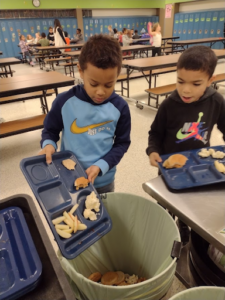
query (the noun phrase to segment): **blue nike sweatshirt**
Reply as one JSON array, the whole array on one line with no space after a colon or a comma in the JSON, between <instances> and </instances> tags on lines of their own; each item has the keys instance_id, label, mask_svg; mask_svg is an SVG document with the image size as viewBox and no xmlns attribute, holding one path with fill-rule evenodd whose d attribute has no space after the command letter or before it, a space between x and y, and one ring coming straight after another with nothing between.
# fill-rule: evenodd
<instances>
[{"instance_id":1,"label":"blue nike sweatshirt","mask_svg":"<svg viewBox=\"0 0 225 300\"><path fill-rule=\"evenodd\" d=\"M94 185L96 188L105 186L113 182L116 170L116 166L120 161L123 156L128 149L130 144L130 139L131 121L129 108L125 100L114 92L110 97L101 104L97 104L93 102L84 89L83 85L77 85L69 90L58 95L54 101L51 108L44 121L44 127L42 134L41 147L43 148L48 144L52 144L56 150L60 132L62 131L61 144L61 150L69 150L73 152L85 170L92 165L98 166L101 170L98 177L95 180Z\"/></svg>"}]
</instances>

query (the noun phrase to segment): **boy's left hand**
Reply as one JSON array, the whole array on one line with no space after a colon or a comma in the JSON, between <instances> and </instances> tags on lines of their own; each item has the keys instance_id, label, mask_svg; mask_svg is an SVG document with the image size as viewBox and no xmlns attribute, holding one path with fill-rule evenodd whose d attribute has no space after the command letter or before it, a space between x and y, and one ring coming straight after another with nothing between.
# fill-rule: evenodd
<instances>
[{"instance_id":1,"label":"boy's left hand","mask_svg":"<svg viewBox=\"0 0 225 300\"><path fill-rule=\"evenodd\" d=\"M94 184L94 181L95 179L98 175L100 171L100 168L97 166L94 165L90 166L87 170L86 168L86 172L88 176L88 180L93 184Z\"/></svg>"}]
</instances>

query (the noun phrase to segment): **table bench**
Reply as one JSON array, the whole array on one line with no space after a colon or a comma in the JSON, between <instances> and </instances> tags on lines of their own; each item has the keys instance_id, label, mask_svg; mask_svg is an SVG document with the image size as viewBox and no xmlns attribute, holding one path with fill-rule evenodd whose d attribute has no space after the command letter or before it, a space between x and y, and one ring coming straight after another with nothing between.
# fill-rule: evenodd
<instances>
[{"instance_id":1,"label":"table bench","mask_svg":"<svg viewBox=\"0 0 225 300\"><path fill-rule=\"evenodd\" d=\"M0 105L5 104L11 103L28 100L36 99L40 98L40 101L43 114L47 113L49 111L47 101L46 101L42 91L36 91L38 92L33 92L29 93L21 94L8 97L4 97L0 98ZM45 96L50 96L54 94L56 92L52 89L45 91Z\"/></svg>"},{"instance_id":2,"label":"table bench","mask_svg":"<svg viewBox=\"0 0 225 300\"><path fill-rule=\"evenodd\" d=\"M11 121L3 123L0 124L0 138L8 137L9 136L18 134L43 128L43 123L46 116L46 114L41 114L43 115L40 115L24 119L14 120L16 121Z\"/></svg>"},{"instance_id":3,"label":"table bench","mask_svg":"<svg viewBox=\"0 0 225 300\"><path fill-rule=\"evenodd\" d=\"M54 68L54 62L66 61L71 60L71 57L62 57L58 58L52 58L48 59L50 58L45 59L45 63L49 63L52 70L56 70Z\"/></svg>"},{"instance_id":4,"label":"table bench","mask_svg":"<svg viewBox=\"0 0 225 300\"><path fill-rule=\"evenodd\" d=\"M150 101L151 98L155 100L156 100L156 106L152 106L156 108L160 107L159 106L159 102L158 104L159 98L161 96L165 96L165 100L176 88L176 84L169 84L171 85L160 86L162 87L157 87L145 90L148 94L148 105L151 106ZM223 74L217 74L212 82L212 87L215 89L217 89L217 83L224 81L225 81L225 73L221 73Z\"/></svg>"}]
</instances>

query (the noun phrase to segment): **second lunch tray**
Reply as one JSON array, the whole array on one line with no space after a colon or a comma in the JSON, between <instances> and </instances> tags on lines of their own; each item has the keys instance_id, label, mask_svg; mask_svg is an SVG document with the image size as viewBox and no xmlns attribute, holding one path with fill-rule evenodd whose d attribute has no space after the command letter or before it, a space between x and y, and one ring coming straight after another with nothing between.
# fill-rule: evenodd
<instances>
[{"instance_id":1,"label":"second lunch tray","mask_svg":"<svg viewBox=\"0 0 225 300\"><path fill-rule=\"evenodd\" d=\"M23 159L20 164L21 169L40 205L61 251L63 256L69 259L73 259L111 230L112 226L112 221L105 208L103 205L100 197L91 183L89 183L88 187L77 190L74 185L74 181L79 177L83 177L87 178L87 175L73 153L70 151L63 151L52 154L52 164L47 165L45 155L37 156ZM77 215L78 219L82 223L86 225L87 229L73 233L71 237L67 239L60 237L56 231L54 226L52 220L60 216L62 216L64 211L70 212L70 209L77 203L79 205L74 215ZM92 193L94 191L100 202L100 212L97 213L97 220L91 221L84 218L83 213L85 206L86 197ZM62 165L62 161L66 159L71 159L76 162L75 170L68 170Z\"/></svg>"},{"instance_id":2,"label":"second lunch tray","mask_svg":"<svg viewBox=\"0 0 225 300\"><path fill-rule=\"evenodd\" d=\"M0 211L0 300L13 300L23 296L24 295L35 288L39 283L42 272L42 265L23 214L22 210L17 207L10 207Z\"/></svg>"},{"instance_id":3,"label":"second lunch tray","mask_svg":"<svg viewBox=\"0 0 225 300\"><path fill-rule=\"evenodd\" d=\"M175 153L172 154L162 155L162 163L159 163L159 168L163 176L166 183L171 189L178 190L195 187L218 183L225 182L225 174L221 173L215 168L214 163L217 160L225 165L225 157L222 159L214 158L210 155L209 157L203 158L198 155L201 149L196 149L190 151L180 152L178 153L187 157L188 159L184 167L180 168L167 169L163 167L163 164L166 159ZM225 147L223 144L222 146L208 147L206 149L212 148L216 151L220 151L225 152Z\"/></svg>"}]
</instances>

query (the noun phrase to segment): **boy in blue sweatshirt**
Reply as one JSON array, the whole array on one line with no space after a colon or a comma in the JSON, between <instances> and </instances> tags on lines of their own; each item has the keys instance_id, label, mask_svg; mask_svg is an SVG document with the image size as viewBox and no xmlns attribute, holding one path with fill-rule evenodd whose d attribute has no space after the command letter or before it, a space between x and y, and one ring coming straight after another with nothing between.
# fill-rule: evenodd
<instances>
[{"instance_id":1,"label":"boy in blue sweatshirt","mask_svg":"<svg viewBox=\"0 0 225 300\"><path fill-rule=\"evenodd\" d=\"M103 193L114 191L114 179L117 165L129 147L130 143L130 137L131 123L129 107L124 99L115 93L114 87L121 69L122 63L122 55L120 47L116 40L106 35L95 35L88 40L83 47L79 59L78 69L84 84L75 86L68 91L58 95L54 101L51 109L45 118L41 144L42 149L39 154L46 154L46 159L47 163L51 163L52 159L52 154L56 151L60 133L62 130L61 145L61 150L69 150L74 153L86 171L89 181L92 182L99 193Z\"/></svg>"}]
</instances>

